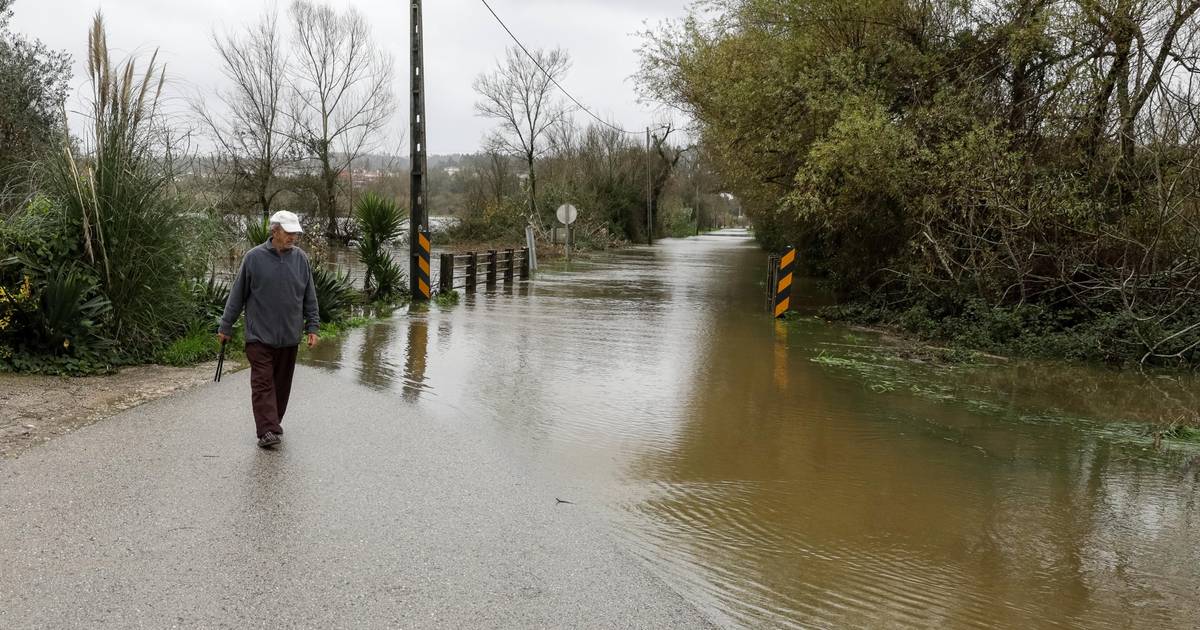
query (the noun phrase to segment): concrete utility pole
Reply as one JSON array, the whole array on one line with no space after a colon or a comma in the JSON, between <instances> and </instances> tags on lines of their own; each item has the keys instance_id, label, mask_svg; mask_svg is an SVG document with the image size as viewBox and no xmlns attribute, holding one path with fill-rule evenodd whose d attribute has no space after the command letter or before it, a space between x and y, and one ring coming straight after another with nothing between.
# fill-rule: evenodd
<instances>
[{"instance_id":1,"label":"concrete utility pole","mask_svg":"<svg viewBox=\"0 0 1200 630\"><path fill-rule=\"evenodd\" d=\"M411 84L410 107L410 182L411 194L409 235L410 245L410 264L409 268L410 292L414 300L425 299L418 282L421 274L420 264L419 235L427 230L428 220L426 181L426 134L423 62L422 0L411 0L411 65L410 78Z\"/></svg>"},{"instance_id":2,"label":"concrete utility pole","mask_svg":"<svg viewBox=\"0 0 1200 630\"><path fill-rule=\"evenodd\" d=\"M651 139L650 128L646 126L647 176L647 244L652 246L653 240L652 194L651 161Z\"/></svg>"}]
</instances>

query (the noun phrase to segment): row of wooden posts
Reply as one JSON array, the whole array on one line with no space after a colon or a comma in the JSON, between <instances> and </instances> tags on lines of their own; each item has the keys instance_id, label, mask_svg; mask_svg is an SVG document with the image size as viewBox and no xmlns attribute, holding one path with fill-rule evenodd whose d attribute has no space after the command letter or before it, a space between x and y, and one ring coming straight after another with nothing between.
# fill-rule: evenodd
<instances>
[{"instance_id":1,"label":"row of wooden posts","mask_svg":"<svg viewBox=\"0 0 1200 630\"><path fill-rule=\"evenodd\" d=\"M475 292L482 274L486 286L494 286L502 276L504 283L512 283L519 273L519 280L528 280L530 276L530 258L528 248L519 249L489 250L487 252L443 253L439 255L439 273L438 286L439 292L447 292L457 289L463 289L469 293Z\"/></svg>"}]
</instances>

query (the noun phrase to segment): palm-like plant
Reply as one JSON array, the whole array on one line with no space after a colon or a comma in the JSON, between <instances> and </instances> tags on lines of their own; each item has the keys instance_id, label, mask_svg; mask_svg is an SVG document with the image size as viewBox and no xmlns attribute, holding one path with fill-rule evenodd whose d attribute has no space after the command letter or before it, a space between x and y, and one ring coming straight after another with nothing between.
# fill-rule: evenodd
<instances>
[{"instance_id":1,"label":"palm-like plant","mask_svg":"<svg viewBox=\"0 0 1200 630\"><path fill-rule=\"evenodd\" d=\"M378 300L391 298L402 293L405 278L403 270L392 258L387 249L388 244L400 236L406 215L392 200L381 197L373 193L368 193L361 198L355 208L355 218L362 235L357 247L360 258L366 269L364 280L364 291L373 299Z\"/></svg>"},{"instance_id":2,"label":"palm-like plant","mask_svg":"<svg viewBox=\"0 0 1200 630\"><path fill-rule=\"evenodd\" d=\"M329 265L318 262L313 265L313 277L319 310L319 315L321 322L334 322L344 319L356 300L356 292L348 273L338 271Z\"/></svg>"},{"instance_id":3,"label":"palm-like plant","mask_svg":"<svg viewBox=\"0 0 1200 630\"><path fill-rule=\"evenodd\" d=\"M98 292L96 282L72 268L62 268L47 274L41 296L39 312L43 347L55 353L85 353L107 348L111 343L100 334L101 323L111 310L109 300Z\"/></svg>"},{"instance_id":4,"label":"palm-like plant","mask_svg":"<svg viewBox=\"0 0 1200 630\"><path fill-rule=\"evenodd\" d=\"M245 234L246 240L250 247L255 247L267 241L270 237L270 226L267 218L264 218L260 221L249 219L245 227Z\"/></svg>"}]
</instances>

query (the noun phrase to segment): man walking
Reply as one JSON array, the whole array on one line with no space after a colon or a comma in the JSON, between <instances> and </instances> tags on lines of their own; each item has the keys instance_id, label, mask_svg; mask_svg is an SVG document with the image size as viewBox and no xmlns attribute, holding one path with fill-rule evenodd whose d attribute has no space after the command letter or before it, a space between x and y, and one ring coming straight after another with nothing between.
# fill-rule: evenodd
<instances>
[{"instance_id":1,"label":"man walking","mask_svg":"<svg viewBox=\"0 0 1200 630\"><path fill-rule=\"evenodd\" d=\"M318 306L308 255L294 244L303 230L295 213L280 210L270 217L270 239L247 252L231 289L217 335L223 344L231 338L234 324L245 308L245 354L251 366L252 405L259 447L270 448L280 443L281 425L288 403L301 330L305 331L308 348L316 345L319 323Z\"/></svg>"}]
</instances>

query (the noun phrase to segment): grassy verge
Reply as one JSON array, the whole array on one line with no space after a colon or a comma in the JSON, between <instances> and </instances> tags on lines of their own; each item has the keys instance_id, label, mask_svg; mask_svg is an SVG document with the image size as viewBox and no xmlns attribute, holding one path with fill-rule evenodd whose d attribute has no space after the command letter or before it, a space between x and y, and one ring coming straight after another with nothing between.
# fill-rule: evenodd
<instances>
[{"instance_id":1,"label":"grassy verge","mask_svg":"<svg viewBox=\"0 0 1200 630\"><path fill-rule=\"evenodd\" d=\"M914 399L961 407L1012 424L1068 427L1148 451L1200 453L1200 414L1196 413L1198 397L1191 374L1158 370L1148 373L1114 370L1098 365L1072 364L1058 360L1033 360L1011 359L970 350L926 345L909 335L891 335L876 328L852 328L837 338L817 343L820 348L809 360L835 373L850 375L872 396L899 396L898 409ZM791 316L789 327L821 326L819 317Z\"/></svg>"},{"instance_id":2,"label":"grassy verge","mask_svg":"<svg viewBox=\"0 0 1200 630\"><path fill-rule=\"evenodd\" d=\"M214 360L218 357L220 346L216 335L207 327L194 329L165 347L154 358L155 363L177 367L184 367ZM360 328L386 316L381 310L375 317L357 316L321 324L317 334L320 339L330 339L338 337L350 330ZM227 360L237 360L244 356L244 332L242 326L235 327L234 339L227 344L226 353ZM385 313L390 314L390 310Z\"/></svg>"},{"instance_id":3,"label":"grassy verge","mask_svg":"<svg viewBox=\"0 0 1200 630\"><path fill-rule=\"evenodd\" d=\"M220 350L220 345L215 333L207 329L194 329L184 336L174 341L155 356L155 362L160 364L179 367L192 365L216 359ZM241 347L240 343L234 343L230 347Z\"/></svg>"},{"instance_id":4,"label":"grassy verge","mask_svg":"<svg viewBox=\"0 0 1200 630\"><path fill-rule=\"evenodd\" d=\"M977 352L1016 358L1046 359L1120 366L1140 366L1146 350L1141 338L1154 338L1159 331L1139 330L1147 324L1119 314L1099 314L1077 309L1051 309L1035 305L1016 307L993 307L977 300L969 300L959 308L939 311L920 304L901 310L884 308L865 302L855 302L821 309L821 316L827 319L879 329L947 348L949 352L965 357ZM1168 363L1156 364L1164 367L1193 369L1200 366L1200 353L1195 352Z\"/></svg>"},{"instance_id":5,"label":"grassy verge","mask_svg":"<svg viewBox=\"0 0 1200 630\"><path fill-rule=\"evenodd\" d=\"M319 328L318 335L320 339L328 339L335 338L350 330L362 327L380 318L378 317L357 316L338 321L322 323Z\"/></svg>"},{"instance_id":6,"label":"grassy verge","mask_svg":"<svg viewBox=\"0 0 1200 630\"><path fill-rule=\"evenodd\" d=\"M439 293L434 296L433 300L439 307L450 307L458 304L460 300L460 293L456 290L450 290L452 291Z\"/></svg>"}]
</instances>

